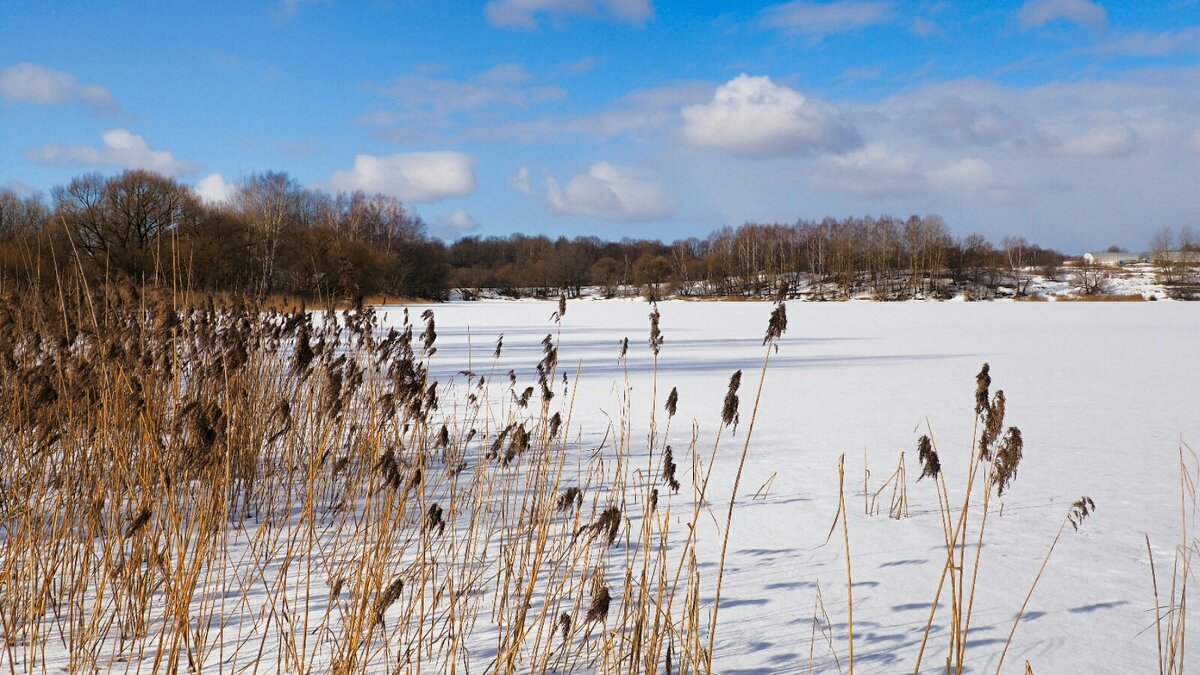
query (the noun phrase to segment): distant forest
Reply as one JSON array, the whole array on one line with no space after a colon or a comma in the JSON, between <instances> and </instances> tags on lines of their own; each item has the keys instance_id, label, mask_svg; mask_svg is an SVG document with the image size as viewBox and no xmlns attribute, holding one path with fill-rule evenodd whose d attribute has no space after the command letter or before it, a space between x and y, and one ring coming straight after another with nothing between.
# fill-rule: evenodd
<instances>
[{"instance_id":1,"label":"distant forest","mask_svg":"<svg viewBox=\"0 0 1200 675\"><path fill-rule=\"evenodd\" d=\"M743 225L669 243L653 240L605 241L597 237L549 238L545 236L467 237L450 244L429 237L426 225L396 198L359 192L334 194L302 187L286 173L254 174L237 186L228 203L204 204L189 186L147 171L131 170L115 176L83 175L41 197L21 197L9 190L0 190L0 281L6 286L52 286L65 276L160 285L181 289L334 299L381 295L442 300L453 289L492 289L513 295L576 296L586 287L598 287L606 294L734 296L754 297L774 293L785 283L796 289L803 279L811 296L834 298L868 293L881 299L940 296L957 287L988 296L1003 282L1023 293L1022 280L1033 267L1053 276L1064 261L1063 254L1014 237L992 243L979 234L956 238L939 216L897 218L886 216Z\"/></svg>"}]
</instances>

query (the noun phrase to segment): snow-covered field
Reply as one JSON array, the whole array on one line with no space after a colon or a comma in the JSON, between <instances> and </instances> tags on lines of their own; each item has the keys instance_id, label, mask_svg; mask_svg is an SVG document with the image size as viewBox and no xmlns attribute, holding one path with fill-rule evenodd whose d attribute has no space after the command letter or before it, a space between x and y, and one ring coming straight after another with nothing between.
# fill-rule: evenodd
<instances>
[{"instance_id":1,"label":"snow-covered field","mask_svg":"<svg viewBox=\"0 0 1200 675\"><path fill-rule=\"evenodd\" d=\"M916 439L931 428L952 496L963 494L973 430L975 375L984 361L991 365L992 389L1007 394L1007 423L1023 430L1026 454L1014 483L989 516L966 655L971 672L992 672L1017 611L1072 501L1086 494L1098 507L1076 534L1068 526L1031 600L1005 661L1005 670L1019 672L1027 658L1036 673L1149 672L1157 669L1153 594L1145 536L1153 546L1165 605L1174 547L1180 539L1180 441L1200 445L1200 313L1189 303L790 303L788 332L771 358L733 524L714 663L721 673L819 672L836 672L847 668L845 566L839 537L822 547L837 511L839 455L845 454L848 525L853 567L855 662L859 672L901 672L912 667L945 556L934 485L917 478ZM672 386L679 390L679 419L696 421L703 439L715 434L729 375L744 370L739 442L723 444L710 492L718 520L730 488L762 361L769 302L661 302L664 343L658 369L660 400ZM650 305L633 301L572 301L562 323L560 362L570 372L582 365L571 429L593 434L615 416L623 372L617 360L621 339L628 337L635 439L649 418L652 360L646 343ZM548 302L483 301L436 306L440 345L433 367L446 376L489 359L496 336L504 333L505 351L499 366L529 378L556 305ZM888 491L881 496L882 514L867 516L863 502L864 461L871 493L894 471L901 452L906 456L910 518L895 520L887 516ZM710 519L701 518L701 569L712 569L720 547ZM813 628L818 587L833 624L834 661L826 638ZM934 673L945 663L946 638L936 628L922 667ZM685 447L691 432L686 423L673 426L671 442ZM1200 638L1192 630L1187 651L1195 653Z\"/></svg>"},{"instance_id":2,"label":"snow-covered field","mask_svg":"<svg viewBox=\"0 0 1200 675\"><path fill-rule=\"evenodd\" d=\"M788 303L789 328L773 351L763 344L771 302L659 302L663 341L656 368L649 342L651 305L640 301L573 300L556 323L557 302L487 300L408 308L417 334L427 308L436 315L436 353L427 360L442 402L434 415L423 373L414 399L390 399L394 377L355 342L321 352L303 377L294 364L295 334L284 332L280 351L254 356L244 402L219 399L230 413L263 418L229 421L225 434L260 448L253 515L228 506L220 475L129 489L119 474L99 482L108 500L62 501L81 489L70 465L44 473L39 454L27 452L1 475L34 487L23 503L1 499L0 597L22 599L0 608L0 671L49 673L83 669L144 673L196 667L205 672L434 672L506 672L497 654L512 654L509 672L625 672L645 647L644 669L663 673L667 646L640 643L641 628L672 642L674 670L703 660L728 501L744 442L753 427L730 532L712 669L721 673L836 673L850 670L845 538L851 551L854 669L865 674L912 671L947 554L935 481L919 477L918 437L933 436L954 509L963 496L976 426L976 372L989 363L992 394L1006 393L1006 423L1023 431L1024 458L1007 492L990 503L963 672L994 673L1013 621L1072 502L1087 495L1098 507L1076 532L1066 527L1013 637L1002 672L1105 673L1153 672L1159 647L1147 536L1153 549L1161 605L1171 605L1173 566L1182 535L1180 457L1192 471L1198 462L1182 444L1200 445L1200 316L1190 303L876 302ZM923 658L921 672L944 672L949 642L945 592ZM651 601L625 615L632 594L678 577L678 568L689 571L661 615ZM694 455L705 459L721 433L705 507L693 518ZM102 433L137 446L145 419L164 424L172 412L164 405ZM331 399L361 357L369 367L364 383L340 414L329 413ZM722 406L732 372L742 371L739 425L721 432ZM534 434L532 449L507 462L501 429L518 425ZM903 454L908 517L891 519L892 477ZM658 475L665 443L674 446L682 490L672 495ZM557 345L550 404L534 386L548 345ZM620 534L607 546L595 518L612 504L620 508ZM379 307L379 335L403 324L404 307ZM575 484L586 489L574 510L555 508L554 497ZM839 459L844 456L845 523L831 533L839 505ZM967 534L969 575L982 505L976 500ZM612 607L587 620L601 585L613 591ZM679 547L694 523L697 539L694 571ZM419 355L435 342L427 324L413 344ZM679 411L669 420L663 404L675 387ZM431 507L444 505L446 525L435 530ZM653 410L657 439L653 457L646 452ZM279 397L293 402L279 428ZM574 620L559 634L560 611ZM761 399L755 393L769 353ZM562 431L547 417L562 411ZM1186 651L1200 647L1193 630ZM90 461L115 460L103 450Z\"/></svg>"}]
</instances>

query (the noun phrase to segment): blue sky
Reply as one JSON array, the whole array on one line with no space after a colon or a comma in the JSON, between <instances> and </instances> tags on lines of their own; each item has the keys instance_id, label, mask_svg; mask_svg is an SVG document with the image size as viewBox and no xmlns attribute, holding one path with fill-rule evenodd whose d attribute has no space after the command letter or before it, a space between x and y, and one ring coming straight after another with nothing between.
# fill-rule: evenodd
<instances>
[{"instance_id":1,"label":"blue sky","mask_svg":"<svg viewBox=\"0 0 1200 675\"><path fill-rule=\"evenodd\" d=\"M268 0L264 2L0 2L0 187L43 192L83 172L143 167L171 175L216 201L252 172L284 170L309 187L387 192L403 199L443 238L516 232L674 239L744 222L872 214L941 214L956 234L1019 235L1072 252L1116 243L1139 249L1160 227L1200 227L1200 10L1197 0L1122 3L1073 0L980 3L879 1L719 3L654 0L500 0L454 3L395 0Z\"/></svg>"}]
</instances>

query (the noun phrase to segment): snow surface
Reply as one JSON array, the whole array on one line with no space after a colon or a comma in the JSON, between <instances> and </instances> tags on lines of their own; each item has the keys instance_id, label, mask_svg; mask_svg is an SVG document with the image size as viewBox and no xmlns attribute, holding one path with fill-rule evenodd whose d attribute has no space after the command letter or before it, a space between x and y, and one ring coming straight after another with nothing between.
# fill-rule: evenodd
<instances>
[{"instance_id":1,"label":"snow surface","mask_svg":"<svg viewBox=\"0 0 1200 675\"><path fill-rule=\"evenodd\" d=\"M859 672L911 671L945 554L932 482L917 482L916 440L931 427L953 496L963 494L972 434L975 375L983 362L991 363L992 391L1004 390L1008 403L1006 422L1024 431L1025 455L1015 482L989 518L968 649L971 672L992 672L1016 612L1072 501L1087 494L1099 509L1076 533L1067 528L1031 601L1005 662L1005 671L1020 672L1027 658L1037 673L1155 671L1154 602L1145 536L1153 543L1160 586L1169 578L1174 548L1180 540L1180 440L1200 448L1200 315L1190 303L794 303L789 304L790 328L770 362L733 524L714 662L721 673L809 672L810 650L814 672L839 672L821 636L812 639L814 602L819 585L831 620L841 670L846 668L845 561L837 539L822 547L837 510L837 458L844 453L854 582L855 658ZM729 374L743 368L741 440L746 428L765 349L761 343L771 305L767 302L660 302L664 343L658 367L659 402L672 386L679 389L679 419L697 421L703 439L715 434ZM652 359L646 343L650 305L636 301L575 301L562 321L561 368L582 367L571 432L598 433L619 408L619 341L628 336L631 381L636 439L649 419ZM556 303L491 300L436 306L440 346L433 368L444 376L489 361L496 336L504 334L505 351L498 366L530 379ZM910 518L888 519L885 492L881 515L865 515L862 485L865 453L872 493L892 473L902 451L906 453ZM728 496L740 444L725 442L710 491L716 505ZM702 569L714 570L720 541L711 526L701 529ZM922 669L935 672L946 655L945 635L934 633ZM670 441L686 447L691 429L677 422ZM383 308L389 323L399 321L399 308ZM1187 651L1196 653L1200 636L1192 630ZM764 497L751 498L769 480Z\"/></svg>"}]
</instances>

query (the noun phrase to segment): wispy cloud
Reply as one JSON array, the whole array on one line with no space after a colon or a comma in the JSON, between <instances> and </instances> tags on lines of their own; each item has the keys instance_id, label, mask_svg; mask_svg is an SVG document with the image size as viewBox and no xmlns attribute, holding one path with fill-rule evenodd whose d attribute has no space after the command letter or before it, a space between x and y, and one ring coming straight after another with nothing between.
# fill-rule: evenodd
<instances>
[{"instance_id":1,"label":"wispy cloud","mask_svg":"<svg viewBox=\"0 0 1200 675\"><path fill-rule=\"evenodd\" d=\"M767 7L760 15L761 24L766 28L782 30L791 33L807 35L816 38L829 34L847 32L890 21L894 16L892 2L849 0L821 3L797 0L792 2Z\"/></svg>"},{"instance_id":2,"label":"wispy cloud","mask_svg":"<svg viewBox=\"0 0 1200 675\"><path fill-rule=\"evenodd\" d=\"M102 147L48 144L25 151L26 158L37 163L87 167L91 168L110 167L124 169L145 169L170 177L177 177L193 173L196 169L195 165L175 159L171 152L152 149L143 138L124 129L112 129L102 134Z\"/></svg>"},{"instance_id":3,"label":"wispy cloud","mask_svg":"<svg viewBox=\"0 0 1200 675\"><path fill-rule=\"evenodd\" d=\"M865 81L877 80L882 76L884 71L883 66L877 65L855 67L844 70L840 75L840 79L843 84L850 85Z\"/></svg>"},{"instance_id":4,"label":"wispy cloud","mask_svg":"<svg viewBox=\"0 0 1200 675\"><path fill-rule=\"evenodd\" d=\"M563 64L560 68L561 71L571 75L582 75L590 72L597 66L597 59L589 55L574 61Z\"/></svg>"},{"instance_id":5,"label":"wispy cloud","mask_svg":"<svg viewBox=\"0 0 1200 675\"><path fill-rule=\"evenodd\" d=\"M21 181L15 180L8 180L0 184L0 190L8 190L20 198L25 198L38 195L39 191L35 188Z\"/></svg>"},{"instance_id":6,"label":"wispy cloud","mask_svg":"<svg viewBox=\"0 0 1200 675\"><path fill-rule=\"evenodd\" d=\"M23 62L0 69L0 95L5 101L46 105L82 102L95 112L104 113L117 113L119 109L111 93L100 85L82 83L72 74L30 62Z\"/></svg>"},{"instance_id":7,"label":"wispy cloud","mask_svg":"<svg viewBox=\"0 0 1200 675\"><path fill-rule=\"evenodd\" d=\"M678 124L680 107L710 100L714 84L696 81L666 84L659 87L633 90L614 101L590 112L539 115L530 119L522 119L505 113L524 112L527 107L518 107L490 114L472 115L466 123L457 124L448 114L438 118L438 125L445 131L438 138L445 142L469 140L508 141L526 143L544 142L570 137L599 141L625 136L652 141L657 133L662 135ZM359 123L377 127L376 135L393 140L430 139L429 126L420 137L404 124L411 118L394 111L376 111L359 117Z\"/></svg>"},{"instance_id":8,"label":"wispy cloud","mask_svg":"<svg viewBox=\"0 0 1200 675\"><path fill-rule=\"evenodd\" d=\"M541 83L520 64L503 63L465 80L436 77L427 72L419 71L398 76L383 84L369 84L368 89L391 102L395 110L375 110L360 117L358 121L373 126L385 126L406 121L417 121L445 126L451 116L485 110L510 109L527 109L539 104L563 98L567 93L557 85Z\"/></svg>"},{"instance_id":9,"label":"wispy cloud","mask_svg":"<svg viewBox=\"0 0 1200 675\"><path fill-rule=\"evenodd\" d=\"M1103 28L1107 21L1107 12L1101 5L1090 0L1027 0L1018 11L1018 21L1023 29L1038 28L1057 20L1062 20L1093 28Z\"/></svg>"},{"instance_id":10,"label":"wispy cloud","mask_svg":"<svg viewBox=\"0 0 1200 675\"><path fill-rule=\"evenodd\" d=\"M484 6L485 16L490 24L496 27L537 29L541 17L547 18L552 24L561 26L567 17L600 18L640 26L653 17L654 9L650 0L492 0Z\"/></svg>"},{"instance_id":11,"label":"wispy cloud","mask_svg":"<svg viewBox=\"0 0 1200 675\"><path fill-rule=\"evenodd\" d=\"M1200 54L1200 28L1186 28L1186 29L1162 31L1135 31L1116 36L1100 44L1096 51L1102 55L1153 57L1177 54Z\"/></svg>"}]
</instances>

